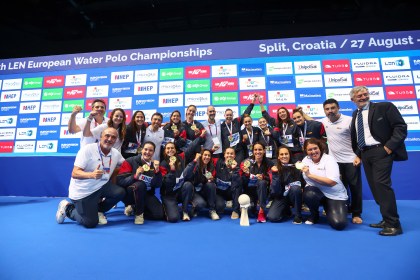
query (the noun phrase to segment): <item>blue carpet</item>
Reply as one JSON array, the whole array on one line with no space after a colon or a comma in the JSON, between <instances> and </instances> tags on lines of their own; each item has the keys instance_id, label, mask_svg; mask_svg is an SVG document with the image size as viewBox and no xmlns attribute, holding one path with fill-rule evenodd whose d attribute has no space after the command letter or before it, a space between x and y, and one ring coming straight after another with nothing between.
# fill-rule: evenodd
<instances>
[{"instance_id":1,"label":"blue carpet","mask_svg":"<svg viewBox=\"0 0 420 280\"><path fill-rule=\"evenodd\" d=\"M154 279L353 279L419 279L420 267L418 258L420 245L420 201L397 201L404 234L396 237L380 237L377 229L370 228L367 224L380 221L379 209L373 201L364 201L364 225L350 225L343 231L338 232L330 228L324 219L317 225L294 225L290 222L257 224L253 220L250 227L241 227L238 220L231 220L228 214L219 221L212 221L204 214L190 221L171 224L164 222L148 221L142 226L133 225L133 218L124 216L122 203L108 213L108 225L87 229L67 219L60 225L55 222L55 214L60 198L12 197L0 197L0 279Z\"/></svg>"}]
</instances>

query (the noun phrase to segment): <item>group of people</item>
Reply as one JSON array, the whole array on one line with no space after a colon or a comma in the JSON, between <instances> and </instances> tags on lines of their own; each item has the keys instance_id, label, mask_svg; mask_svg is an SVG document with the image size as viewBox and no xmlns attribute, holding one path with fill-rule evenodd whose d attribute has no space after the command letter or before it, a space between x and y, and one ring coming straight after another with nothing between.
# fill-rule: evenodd
<instances>
[{"instance_id":1,"label":"group of people","mask_svg":"<svg viewBox=\"0 0 420 280\"><path fill-rule=\"evenodd\" d=\"M173 111L167 124L162 124L163 116L157 112L152 115L150 123L146 122L144 112L136 111L127 126L124 109L113 109L109 119L105 116L106 106L102 100L95 100L92 105L92 111L87 118L76 123L76 115L82 108L75 106L69 121L69 130L72 134L81 131L81 148L76 157L69 187L69 197L71 201L63 200L59 203L56 218L58 223L63 223L66 217L89 228L108 223L105 214L121 200L125 206L124 213L128 216L134 215L134 224L143 224L145 220L189 221L207 208L211 220L218 220L225 210L227 203L231 202L231 219L239 219L240 213L239 196L244 193L250 196L252 202L248 212L259 222L279 222L291 219L294 224L314 224L319 222L321 205L331 228L338 230L346 228L348 212L352 214L351 222L355 224L362 224L362 197L361 162L375 200L379 205L383 220L369 226L381 229L380 234L387 236L402 234L391 178L393 160L407 160L407 154L404 143L407 133L407 126L397 108L390 102L370 103L368 88L362 86L353 88L350 93L350 98L358 108L351 117L340 114L338 102L331 98L322 103L326 117L319 121L311 119L299 108L293 110L292 118L285 107L278 108L276 117L271 117L257 94L241 116L234 117L231 108L225 111L223 122L216 119L216 110L212 105L207 108L207 120L203 122L193 120L197 109L193 104L187 108L185 121L181 122L181 113L177 110ZM262 116L258 121L258 127L254 126L251 113L256 102L260 104ZM302 212L307 207L310 213L304 218ZM160 197L156 197L156 188L160 189Z\"/></svg>"}]
</instances>

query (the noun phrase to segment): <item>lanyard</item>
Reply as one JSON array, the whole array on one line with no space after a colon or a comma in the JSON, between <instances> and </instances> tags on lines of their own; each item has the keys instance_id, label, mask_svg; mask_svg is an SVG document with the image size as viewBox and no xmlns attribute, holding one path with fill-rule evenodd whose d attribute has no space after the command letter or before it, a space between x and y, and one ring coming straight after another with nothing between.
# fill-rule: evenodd
<instances>
[{"instance_id":1,"label":"lanyard","mask_svg":"<svg viewBox=\"0 0 420 280\"><path fill-rule=\"evenodd\" d=\"M98 145L98 151L101 158L102 166L104 171L107 171L108 174L110 172L110 168L112 163L112 159L111 150L110 152L109 159L110 157L109 163L109 167L107 168L106 169L104 163L103 159L103 155L100 149L99 143ZM106 157L108 157L107 155Z\"/></svg>"},{"instance_id":2,"label":"lanyard","mask_svg":"<svg viewBox=\"0 0 420 280\"><path fill-rule=\"evenodd\" d=\"M211 126L211 124L209 124L208 128L209 126L210 135L213 136ZM216 137L217 135L217 125L215 121L214 125L216 129Z\"/></svg>"},{"instance_id":3,"label":"lanyard","mask_svg":"<svg viewBox=\"0 0 420 280\"><path fill-rule=\"evenodd\" d=\"M302 129L301 132L301 137L304 138L306 137L307 127L307 123L305 120L304 126L304 130L302 135Z\"/></svg>"},{"instance_id":4,"label":"lanyard","mask_svg":"<svg viewBox=\"0 0 420 280\"><path fill-rule=\"evenodd\" d=\"M249 134L247 129L244 130L246 130L251 146L253 143L253 128L251 131L251 135Z\"/></svg>"},{"instance_id":5,"label":"lanyard","mask_svg":"<svg viewBox=\"0 0 420 280\"><path fill-rule=\"evenodd\" d=\"M232 134L233 129L232 122L230 124L230 130L226 122L225 123L225 124L231 136Z\"/></svg>"},{"instance_id":6,"label":"lanyard","mask_svg":"<svg viewBox=\"0 0 420 280\"><path fill-rule=\"evenodd\" d=\"M142 134L141 129L136 133L136 137L138 145L140 146L141 142L141 138Z\"/></svg>"},{"instance_id":7,"label":"lanyard","mask_svg":"<svg viewBox=\"0 0 420 280\"><path fill-rule=\"evenodd\" d=\"M283 124L285 123L282 124L283 128L283 138L286 134L286 132L288 128L288 124Z\"/></svg>"},{"instance_id":8,"label":"lanyard","mask_svg":"<svg viewBox=\"0 0 420 280\"><path fill-rule=\"evenodd\" d=\"M271 135L267 135L267 139L266 136L263 130L261 128L261 132L264 140L267 146L268 144L269 146L270 136ZM265 128L268 129L269 131L269 128Z\"/></svg>"}]
</instances>

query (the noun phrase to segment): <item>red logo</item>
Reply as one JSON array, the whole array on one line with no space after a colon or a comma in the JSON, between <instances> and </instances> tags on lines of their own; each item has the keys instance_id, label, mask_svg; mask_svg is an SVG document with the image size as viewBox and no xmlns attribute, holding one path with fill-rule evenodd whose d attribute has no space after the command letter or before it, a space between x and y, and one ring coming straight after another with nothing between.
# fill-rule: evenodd
<instances>
[{"instance_id":1,"label":"red logo","mask_svg":"<svg viewBox=\"0 0 420 280\"><path fill-rule=\"evenodd\" d=\"M83 98L85 97L86 87L70 87L64 89L64 99L78 99Z\"/></svg>"},{"instance_id":2,"label":"red logo","mask_svg":"<svg viewBox=\"0 0 420 280\"><path fill-rule=\"evenodd\" d=\"M185 77L186 79L197 78L209 78L210 76L210 66L195 66L193 67L186 67L185 70Z\"/></svg>"},{"instance_id":3,"label":"red logo","mask_svg":"<svg viewBox=\"0 0 420 280\"><path fill-rule=\"evenodd\" d=\"M354 84L356 86L363 86L382 85L383 83L382 77L380 72L371 72L367 73L355 73L353 74Z\"/></svg>"},{"instance_id":4,"label":"red logo","mask_svg":"<svg viewBox=\"0 0 420 280\"><path fill-rule=\"evenodd\" d=\"M216 78L212 80L212 91L227 91L238 90L238 79L236 78Z\"/></svg>"},{"instance_id":5,"label":"red logo","mask_svg":"<svg viewBox=\"0 0 420 280\"><path fill-rule=\"evenodd\" d=\"M250 104L253 99L254 94L256 94L263 97L263 104L265 104L267 99L266 95L266 91L247 91L245 92L240 92L240 104ZM256 99L255 104L257 104L260 102L257 100Z\"/></svg>"},{"instance_id":6,"label":"red logo","mask_svg":"<svg viewBox=\"0 0 420 280\"><path fill-rule=\"evenodd\" d=\"M9 141L7 142L0 142L0 153L9 153L13 152L14 142L15 141Z\"/></svg>"},{"instance_id":7,"label":"red logo","mask_svg":"<svg viewBox=\"0 0 420 280\"><path fill-rule=\"evenodd\" d=\"M85 110L88 112L92 111L92 104L94 100L97 100L95 99L87 99L85 102ZM108 110L108 99L102 99L102 98L99 100L103 100L105 103Z\"/></svg>"},{"instance_id":8,"label":"red logo","mask_svg":"<svg viewBox=\"0 0 420 280\"><path fill-rule=\"evenodd\" d=\"M323 71L327 73L340 72L350 72L350 61L348 60L324 60L323 62L322 60L323 70Z\"/></svg>"},{"instance_id":9,"label":"red logo","mask_svg":"<svg viewBox=\"0 0 420 280\"><path fill-rule=\"evenodd\" d=\"M277 120L277 112L280 107L286 107L284 108L288 109L291 119L292 117L292 113L294 108L295 110L296 106L295 104L279 104L277 105L272 105L268 106L268 112L270 115L271 116Z\"/></svg>"},{"instance_id":10,"label":"red logo","mask_svg":"<svg viewBox=\"0 0 420 280\"><path fill-rule=\"evenodd\" d=\"M414 86L387 86L389 87L385 87L386 94L386 98L390 100L409 99L416 99L415 89Z\"/></svg>"},{"instance_id":11,"label":"red logo","mask_svg":"<svg viewBox=\"0 0 420 280\"><path fill-rule=\"evenodd\" d=\"M49 76L44 78L43 86L44 88L55 87L59 87L64 86L64 76Z\"/></svg>"}]
</instances>

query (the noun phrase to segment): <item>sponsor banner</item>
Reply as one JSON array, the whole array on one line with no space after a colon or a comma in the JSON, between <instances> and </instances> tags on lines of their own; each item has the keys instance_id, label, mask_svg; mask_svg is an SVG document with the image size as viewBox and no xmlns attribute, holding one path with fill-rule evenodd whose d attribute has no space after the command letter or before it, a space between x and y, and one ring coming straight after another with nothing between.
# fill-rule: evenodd
<instances>
[{"instance_id":1,"label":"sponsor banner","mask_svg":"<svg viewBox=\"0 0 420 280\"><path fill-rule=\"evenodd\" d=\"M300 108L301 106L304 113L313 118L320 118L325 117L325 115L322 104L299 104Z\"/></svg>"},{"instance_id":2,"label":"sponsor banner","mask_svg":"<svg viewBox=\"0 0 420 280\"><path fill-rule=\"evenodd\" d=\"M89 76L88 81L88 83L89 85L94 84L101 84L105 83L109 80L108 73L95 73L95 75L91 76Z\"/></svg>"},{"instance_id":3,"label":"sponsor banner","mask_svg":"<svg viewBox=\"0 0 420 280\"><path fill-rule=\"evenodd\" d=\"M82 135L82 131L77 132L79 133L74 133L74 134L69 132L68 127L69 126L64 126L60 127L60 139L72 139L72 138L76 139L80 139Z\"/></svg>"},{"instance_id":4,"label":"sponsor banner","mask_svg":"<svg viewBox=\"0 0 420 280\"><path fill-rule=\"evenodd\" d=\"M38 135L37 139L50 140L58 139L58 138L60 134L60 127L54 126L50 127L38 128Z\"/></svg>"},{"instance_id":5,"label":"sponsor banner","mask_svg":"<svg viewBox=\"0 0 420 280\"><path fill-rule=\"evenodd\" d=\"M262 64L242 64L238 66L239 70L239 75L242 76L261 76L265 74L265 65L261 63Z\"/></svg>"},{"instance_id":6,"label":"sponsor banner","mask_svg":"<svg viewBox=\"0 0 420 280\"><path fill-rule=\"evenodd\" d=\"M23 140L36 139L37 133L37 127L30 127L26 128L17 128L16 133L16 140Z\"/></svg>"},{"instance_id":7,"label":"sponsor banner","mask_svg":"<svg viewBox=\"0 0 420 280\"><path fill-rule=\"evenodd\" d=\"M158 75L158 69L150 69L146 70L136 70L134 76L135 74L134 81L137 82L144 82L153 81L157 81L159 76Z\"/></svg>"},{"instance_id":8,"label":"sponsor banner","mask_svg":"<svg viewBox=\"0 0 420 280\"><path fill-rule=\"evenodd\" d=\"M408 57L392 57L388 58L381 58L381 62L382 70L405 70L410 69L410 62Z\"/></svg>"},{"instance_id":9,"label":"sponsor banner","mask_svg":"<svg viewBox=\"0 0 420 280\"><path fill-rule=\"evenodd\" d=\"M217 65L211 66L212 76L213 77L217 78L218 77L234 77L238 76L237 73L237 65L235 64L233 65Z\"/></svg>"},{"instance_id":10,"label":"sponsor banner","mask_svg":"<svg viewBox=\"0 0 420 280\"><path fill-rule=\"evenodd\" d=\"M70 121L71 113L62 113L61 118L61 125L68 125L69 119ZM83 114L81 113L76 115L76 120L75 118L76 123L79 123L83 118Z\"/></svg>"},{"instance_id":11,"label":"sponsor banner","mask_svg":"<svg viewBox=\"0 0 420 280\"><path fill-rule=\"evenodd\" d=\"M99 85L97 86L88 86L86 89L86 97L89 98L93 98L108 97L109 86L107 85Z\"/></svg>"},{"instance_id":12,"label":"sponsor banner","mask_svg":"<svg viewBox=\"0 0 420 280\"><path fill-rule=\"evenodd\" d=\"M0 142L0 153L11 153L13 151L14 141L4 141Z\"/></svg>"},{"instance_id":13,"label":"sponsor banner","mask_svg":"<svg viewBox=\"0 0 420 280\"><path fill-rule=\"evenodd\" d=\"M143 83L136 83L134 86L134 95L144 95L153 94L157 94L158 90L158 83L156 82L147 82Z\"/></svg>"},{"instance_id":14,"label":"sponsor banner","mask_svg":"<svg viewBox=\"0 0 420 280\"><path fill-rule=\"evenodd\" d=\"M55 100L62 99L63 95L63 88L51 88L47 89L44 89L42 93L42 100Z\"/></svg>"},{"instance_id":15,"label":"sponsor banner","mask_svg":"<svg viewBox=\"0 0 420 280\"><path fill-rule=\"evenodd\" d=\"M56 126L60 125L60 120L61 114L57 113L58 114L41 114L39 120L39 126Z\"/></svg>"},{"instance_id":16,"label":"sponsor banner","mask_svg":"<svg viewBox=\"0 0 420 280\"><path fill-rule=\"evenodd\" d=\"M77 86L86 85L87 75L88 74L80 74L76 75L66 75L65 80L65 86Z\"/></svg>"},{"instance_id":17,"label":"sponsor banner","mask_svg":"<svg viewBox=\"0 0 420 280\"><path fill-rule=\"evenodd\" d=\"M310 99L314 99L314 102L316 102L320 100L325 100L324 91L323 89L299 89L299 90L295 92L295 96L299 97L299 99ZM308 100L304 100L306 101Z\"/></svg>"},{"instance_id":18,"label":"sponsor banner","mask_svg":"<svg viewBox=\"0 0 420 280\"><path fill-rule=\"evenodd\" d=\"M4 81L3 79L2 90L16 90L21 89L22 85L22 79L5 79Z\"/></svg>"},{"instance_id":19,"label":"sponsor banner","mask_svg":"<svg viewBox=\"0 0 420 280\"><path fill-rule=\"evenodd\" d=\"M180 93L184 92L184 82L182 81L172 81L170 82L159 82L159 92L160 94L175 93Z\"/></svg>"},{"instance_id":20,"label":"sponsor banner","mask_svg":"<svg viewBox=\"0 0 420 280\"><path fill-rule=\"evenodd\" d=\"M282 107L286 108L289 112L291 119L292 117L292 113L295 108L296 108L296 104L279 104L277 105L269 105L268 108L268 113L276 119L277 119L277 112L280 107Z\"/></svg>"},{"instance_id":21,"label":"sponsor banner","mask_svg":"<svg viewBox=\"0 0 420 280\"><path fill-rule=\"evenodd\" d=\"M293 74L293 67L292 62L278 62L274 63L266 63L266 71L267 75L286 75Z\"/></svg>"},{"instance_id":22,"label":"sponsor banner","mask_svg":"<svg viewBox=\"0 0 420 280\"><path fill-rule=\"evenodd\" d=\"M64 76L47 76L45 77L44 78L43 86L44 88L57 87L63 87L65 83L64 84L65 78Z\"/></svg>"},{"instance_id":23,"label":"sponsor banner","mask_svg":"<svg viewBox=\"0 0 420 280\"><path fill-rule=\"evenodd\" d=\"M41 108L40 112L43 113L61 112L62 102L63 101L43 101L41 104Z\"/></svg>"},{"instance_id":24,"label":"sponsor banner","mask_svg":"<svg viewBox=\"0 0 420 280\"><path fill-rule=\"evenodd\" d=\"M295 88L295 80L294 76L288 75L282 75L284 76L267 77L267 84L266 86L268 90L287 89L291 89Z\"/></svg>"},{"instance_id":25,"label":"sponsor banner","mask_svg":"<svg viewBox=\"0 0 420 280\"><path fill-rule=\"evenodd\" d=\"M79 151L80 147L80 140L72 139L68 139L64 140L60 140L58 146L58 152L61 153L76 153Z\"/></svg>"},{"instance_id":26,"label":"sponsor banner","mask_svg":"<svg viewBox=\"0 0 420 280\"><path fill-rule=\"evenodd\" d=\"M0 109L0 112L7 112L9 114L18 114L19 110L19 103L14 103L17 105L11 104L7 104L7 106L5 106L5 104L2 105Z\"/></svg>"},{"instance_id":27,"label":"sponsor banner","mask_svg":"<svg viewBox=\"0 0 420 280\"><path fill-rule=\"evenodd\" d=\"M191 66L185 68L185 78L188 79L195 79L210 78L210 66Z\"/></svg>"},{"instance_id":28,"label":"sponsor banner","mask_svg":"<svg viewBox=\"0 0 420 280\"><path fill-rule=\"evenodd\" d=\"M298 74L308 74L321 73L321 62L319 61L295 61L294 64L295 73Z\"/></svg>"},{"instance_id":29,"label":"sponsor banner","mask_svg":"<svg viewBox=\"0 0 420 280\"><path fill-rule=\"evenodd\" d=\"M383 87L370 87L368 88L370 96L370 100L376 101L377 100L385 100L385 95Z\"/></svg>"},{"instance_id":30,"label":"sponsor banner","mask_svg":"<svg viewBox=\"0 0 420 280\"><path fill-rule=\"evenodd\" d=\"M229 104L237 105L238 103L238 92L224 92L222 93L212 93L212 100L211 104L215 106L222 105L231 105Z\"/></svg>"},{"instance_id":31,"label":"sponsor banner","mask_svg":"<svg viewBox=\"0 0 420 280\"><path fill-rule=\"evenodd\" d=\"M208 79L198 79L194 80L186 80L185 83L185 92L206 92L210 91L210 80Z\"/></svg>"},{"instance_id":32,"label":"sponsor banner","mask_svg":"<svg viewBox=\"0 0 420 280\"><path fill-rule=\"evenodd\" d=\"M343 59L345 60L323 60L322 63L323 71L326 73L348 72L350 72L350 61L347 59Z\"/></svg>"},{"instance_id":33,"label":"sponsor banner","mask_svg":"<svg viewBox=\"0 0 420 280\"><path fill-rule=\"evenodd\" d=\"M355 73L353 74L354 84L356 86L361 86L382 85L383 83L382 76L380 72L370 72L366 73Z\"/></svg>"},{"instance_id":34,"label":"sponsor banner","mask_svg":"<svg viewBox=\"0 0 420 280\"><path fill-rule=\"evenodd\" d=\"M414 57L410 57L410 61L411 69L419 69L420 71L420 56L416 56Z\"/></svg>"},{"instance_id":35,"label":"sponsor banner","mask_svg":"<svg viewBox=\"0 0 420 280\"><path fill-rule=\"evenodd\" d=\"M20 103L20 108L19 113L22 114L26 114L39 113L40 109L40 102L22 102L24 103Z\"/></svg>"},{"instance_id":36,"label":"sponsor banner","mask_svg":"<svg viewBox=\"0 0 420 280\"><path fill-rule=\"evenodd\" d=\"M160 69L159 81L160 80L176 80L183 79L184 77L183 72L184 74L184 69L182 68L163 68L165 69Z\"/></svg>"},{"instance_id":37,"label":"sponsor banner","mask_svg":"<svg viewBox=\"0 0 420 280\"><path fill-rule=\"evenodd\" d=\"M36 77L34 78L25 78L23 81L23 87L21 88L25 89L40 88L41 88L43 84L43 77Z\"/></svg>"},{"instance_id":38,"label":"sponsor banner","mask_svg":"<svg viewBox=\"0 0 420 280\"><path fill-rule=\"evenodd\" d=\"M2 87L2 80L0 80L0 90Z\"/></svg>"},{"instance_id":39,"label":"sponsor banner","mask_svg":"<svg viewBox=\"0 0 420 280\"><path fill-rule=\"evenodd\" d=\"M420 84L418 87L416 84L415 88L417 99L420 99Z\"/></svg>"},{"instance_id":40,"label":"sponsor banner","mask_svg":"<svg viewBox=\"0 0 420 280\"><path fill-rule=\"evenodd\" d=\"M21 101L37 101L41 100L42 90L40 89L35 89L31 90L22 90L21 95Z\"/></svg>"},{"instance_id":41,"label":"sponsor banner","mask_svg":"<svg viewBox=\"0 0 420 280\"><path fill-rule=\"evenodd\" d=\"M0 141L7 140L14 140L15 138L15 136L16 128L0 128Z\"/></svg>"},{"instance_id":42,"label":"sponsor banner","mask_svg":"<svg viewBox=\"0 0 420 280\"><path fill-rule=\"evenodd\" d=\"M212 91L234 91L238 90L238 79L236 78L214 78L216 79L212 79Z\"/></svg>"},{"instance_id":43,"label":"sponsor banner","mask_svg":"<svg viewBox=\"0 0 420 280\"><path fill-rule=\"evenodd\" d=\"M85 108L84 110L87 112L91 112L92 110L92 105L95 100L96 99L87 99L85 103L85 106L79 105L80 106L83 108ZM108 107L109 109L108 103L108 99L100 98L100 100L102 100L105 104L107 109Z\"/></svg>"},{"instance_id":44,"label":"sponsor banner","mask_svg":"<svg viewBox=\"0 0 420 280\"><path fill-rule=\"evenodd\" d=\"M392 100L397 100L412 99L416 99L415 89L414 86L386 86L385 89L387 99Z\"/></svg>"},{"instance_id":45,"label":"sponsor banner","mask_svg":"<svg viewBox=\"0 0 420 280\"><path fill-rule=\"evenodd\" d=\"M185 94L185 102L186 106L193 104L193 105L198 106L207 106L211 104L211 100L210 93L201 93L199 94ZM237 102L237 97L236 100Z\"/></svg>"},{"instance_id":46,"label":"sponsor banner","mask_svg":"<svg viewBox=\"0 0 420 280\"><path fill-rule=\"evenodd\" d=\"M34 114L31 116L27 115L21 116L19 116L19 126L22 127L29 127L33 126L38 125L38 119L39 115L38 114ZM1 124L0 122L0 126L1 128ZM15 125L13 126L16 126L16 122Z\"/></svg>"},{"instance_id":47,"label":"sponsor banner","mask_svg":"<svg viewBox=\"0 0 420 280\"><path fill-rule=\"evenodd\" d=\"M36 152L39 153L56 153L58 148L58 140L48 140L44 141L37 141L36 144Z\"/></svg>"},{"instance_id":48,"label":"sponsor banner","mask_svg":"<svg viewBox=\"0 0 420 280\"><path fill-rule=\"evenodd\" d=\"M341 101L350 101L350 90L353 88L327 88L326 90L325 88L326 98L327 99L334 99L340 102Z\"/></svg>"},{"instance_id":49,"label":"sponsor banner","mask_svg":"<svg viewBox=\"0 0 420 280\"><path fill-rule=\"evenodd\" d=\"M385 72L383 73L384 83L386 85L405 84L412 84L413 82L412 74L411 71L397 71L393 72Z\"/></svg>"},{"instance_id":50,"label":"sponsor banner","mask_svg":"<svg viewBox=\"0 0 420 280\"><path fill-rule=\"evenodd\" d=\"M239 86L240 90L255 90L264 89L266 88L265 81L265 77L248 77L246 78L239 78Z\"/></svg>"},{"instance_id":51,"label":"sponsor banner","mask_svg":"<svg viewBox=\"0 0 420 280\"><path fill-rule=\"evenodd\" d=\"M412 71L413 75L414 83L416 84L420 84L420 71Z\"/></svg>"},{"instance_id":52,"label":"sponsor banner","mask_svg":"<svg viewBox=\"0 0 420 280\"><path fill-rule=\"evenodd\" d=\"M169 95L159 96L159 107L178 107L183 106L183 100L184 98L182 94L177 94L179 95Z\"/></svg>"},{"instance_id":53,"label":"sponsor banner","mask_svg":"<svg viewBox=\"0 0 420 280\"><path fill-rule=\"evenodd\" d=\"M258 121L258 119L262 117L262 115L261 108L259 106L255 106L251 113L251 117L253 120L253 122ZM240 106L240 111L241 117L245 111L248 106Z\"/></svg>"},{"instance_id":54,"label":"sponsor banner","mask_svg":"<svg viewBox=\"0 0 420 280\"><path fill-rule=\"evenodd\" d=\"M240 92L240 104L249 104L253 101L254 97L254 95L262 96L263 99L262 102L264 105L267 101L267 95L266 91L248 91L244 92ZM255 104L258 104L259 102L258 98L256 101L255 99ZM256 107L255 105L254 109Z\"/></svg>"},{"instance_id":55,"label":"sponsor banner","mask_svg":"<svg viewBox=\"0 0 420 280\"><path fill-rule=\"evenodd\" d=\"M310 88L323 87L323 84L322 75L297 75L295 76L296 82L296 88Z\"/></svg>"},{"instance_id":56,"label":"sponsor banner","mask_svg":"<svg viewBox=\"0 0 420 280\"><path fill-rule=\"evenodd\" d=\"M354 85L352 83L352 81L351 74L324 74L324 79L325 87L346 87Z\"/></svg>"},{"instance_id":57,"label":"sponsor banner","mask_svg":"<svg viewBox=\"0 0 420 280\"><path fill-rule=\"evenodd\" d=\"M133 82L134 76L133 71L123 71L119 72L112 72L111 75L111 83L129 83Z\"/></svg>"},{"instance_id":58,"label":"sponsor banner","mask_svg":"<svg viewBox=\"0 0 420 280\"><path fill-rule=\"evenodd\" d=\"M417 102L415 101L392 101L392 102L397 108L400 111L401 115L417 115L418 113L418 109Z\"/></svg>"},{"instance_id":59,"label":"sponsor banner","mask_svg":"<svg viewBox=\"0 0 420 280\"><path fill-rule=\"evenodd\" d=\"M379 59L377 58L369 58L365 59L353 59L351 60L352 70L353 72L364 71L379 71L380 69Z\"/></svg>"},{"instance_id":60,"label":"sponsor banner","mask_svg":"<svg viewBox=\"0 0 420 280\"><path fill-rule=\"evenodd\" d=\"M145 108L157 108L158 106L158 100L156 96L152 96L154 97L148 97L150 98L145 97L137 99L133 99L132 109L135 110L141 110Z\"/></svg>"},{"instance_id":61,"label":"sponsor banner","mask_svg":"<svg viewBox=\"0 0 420 280\"><path fill-rule=\"evenodd\" d=\"M62 110L62 112L72 112L72 111L75 106L79 106L83 108L84 103L84 99L78 99L76 100L64 100Z\"/></svg>"},{"instance_id":62,"label":"sponsor banner","mask_svg":"<svg viewBox=\"0 0 420 280\"><path fill-rule=\"evenodd\" d=\"M225 117L224 116L226 110L228 109L232 110L234 118L240 116L239 111L239 110L238 106L227 106L221 107L217 106L215 107L216 113L215 119L218 120L224 120ZM207 120L207 118L204 119Z\"/></svg>"},{"instance_id":63,"label":"sponsor banner","mask_svg":"<svg viewBox=\"0 0 420 280\"><path fill-rule=\"evenodd\" d=\"M64 89L64 99L76 99L85 98L86 87L70 87Z\"/></svg>"},{"instance_id":64,"label":"sponsor banner","mask_svg":"<svg viewBox=\"0 0 420 280\"><path fill-rule=\"evenodd\" d=\"M19 102L21 93L21 91L19 90L15 91L4 91L1 93L1 97L0 102Z\"/></svg>"},{"instance_id":65,"label":"sponsor banner","mask_svg":"<svg viewBox=\"0 0 420 280\"><path fill-rule=\"evenodd\" d=\"M116 95L116 94L121 95L125 95L129 96L133 95L133 90L135 90L131 88L131 85L127 85L122 87L116 87L114 86L116 85L112 86L110 90L109 90L111 94Z\"/></svg>"},{"instance_id":66,"label":"sponsor banner","mask_svg":"<svg viewBox=\"0 0 420 280\"><path fill-rule=\"evenodd\" d=\"M36 141L17 141L15 142L14 153L34 153L35 151Z\"/></svg>"},{"instance_id":67,"label":"sponsor banner","mask_svg":"<svg viewBox=\"0 0 420 280\"><path fill-rule=\"evenodd\" d=\"M295 91L293 90L279 90L277 91L268 91L268 103L294 103L295 101Z\"/></svg>"},{"instance_id":68,"label":"sponsor banner","mask_svg":"<svg viewBox=\"0 0 420 280\"><path fill-rule=\"evenodd\" d=\"M406 122L408 131L413 131L420 130L420 117L418 116L403 116L403 118L405 121Z\"/></svg>"},{"instance_id":69,"label":"sponsor banner","mask_svg":"<svg viewBox=\"0 0 420 280\"><path fill-rule=\"evenodd\" d=\"M194 120L201 121L207 120L207 107L197 107L197 110L195 115ZM185 108L184 113L184 117L186 114L186 112L187 108Z\"/></svg>"},{"instance_id":70,"label":"sponsor banner","mask_svg":"<svg viewBox=\"0 0 420 280\"><path fill-rule=\"evenodd\" d=\"M116 108L120 108L125 110L127 109L131 109L132 103L132 97L123 97L119 98L110 98L109 101L109 110L112 110Z\"/></svg>"}]
</instances>

